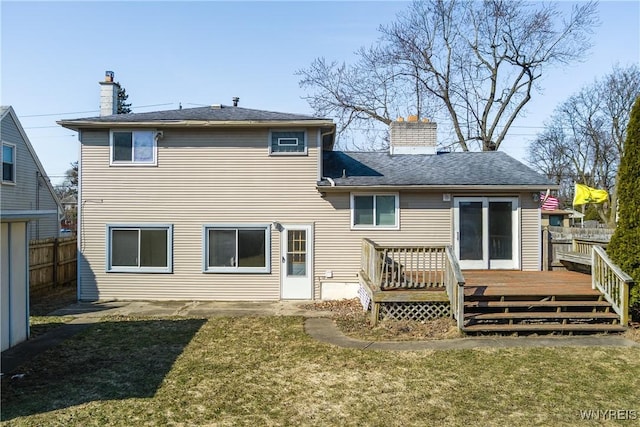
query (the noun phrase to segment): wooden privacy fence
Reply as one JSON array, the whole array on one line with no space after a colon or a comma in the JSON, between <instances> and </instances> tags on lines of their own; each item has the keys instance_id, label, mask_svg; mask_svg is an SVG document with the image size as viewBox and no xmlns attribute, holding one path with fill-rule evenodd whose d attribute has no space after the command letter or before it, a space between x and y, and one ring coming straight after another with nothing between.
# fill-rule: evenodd
<instances>
[{"instance_id":1,"label":"wooden privacy fence","mask_svg":"<svg viewBox=\"0 0 640 427\"><path fill-rule=\"evenodd\" d=\"M64 238L53 238L41 240L32 240L29 245L30 281L30 296L41 294L49 290L53 287L70 284L76 281L77 261L77 237L68 237Z\"/></svg>"}]
</instances>

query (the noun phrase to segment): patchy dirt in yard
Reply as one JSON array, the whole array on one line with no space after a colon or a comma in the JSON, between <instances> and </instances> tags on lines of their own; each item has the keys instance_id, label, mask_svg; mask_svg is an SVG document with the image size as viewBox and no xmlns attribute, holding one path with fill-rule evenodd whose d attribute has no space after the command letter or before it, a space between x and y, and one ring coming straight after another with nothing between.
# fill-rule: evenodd
<instances>
[{"instance_id":1,"label":"patchy dirt in yard","mask_svg":"<svg viewBox=\"0 0 640 427\"><path fill-rule=\"evenodd\" d=\"M632 322L629 328L626 332L624 336L626 338L640 343L640 322Z\"/></svg>"},{"instance_id":2,"label":"patchy dirt in yard","mask_svg":"<svg viewBox=\"0 0 640 427\"><path fill-rule=\"evenodd\" d=\"M359 300L357 298L347 300L323 301L312 304L304 305L305 309L331 312L334 320L339 329L348 336L355 338L367 340L392 340L397 341L420 340L449 339L463 336L457 329L454 321L448 317L444 317L428 321L397 321L387 320L379 322L374 326L370 325L368 313L364 312Z\"/></svg>"}]
</instances>

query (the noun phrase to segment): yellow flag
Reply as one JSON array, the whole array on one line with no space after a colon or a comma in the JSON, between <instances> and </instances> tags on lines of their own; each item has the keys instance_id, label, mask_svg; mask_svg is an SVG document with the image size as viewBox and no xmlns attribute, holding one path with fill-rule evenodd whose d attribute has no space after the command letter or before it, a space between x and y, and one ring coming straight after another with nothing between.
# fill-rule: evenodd
<instances>
[{"instance_id":1,"label":"yellow flag","mask_svg":"<svg viewBox=\"0 0 640 427\"><path fill-rule=\"evenodd\" d=\"M596 189L589 187L585 185L576 183L574 196L573 205L581 205L590 203L594 204L598 204L603 203L608 201L608 194L606 190Z\"/></svg>"}]
</instances>

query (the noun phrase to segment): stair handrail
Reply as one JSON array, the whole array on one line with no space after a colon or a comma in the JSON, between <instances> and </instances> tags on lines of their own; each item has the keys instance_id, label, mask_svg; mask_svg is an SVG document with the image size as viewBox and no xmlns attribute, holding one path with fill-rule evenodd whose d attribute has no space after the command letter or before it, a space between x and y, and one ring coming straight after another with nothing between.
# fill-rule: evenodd
<instances>
[{"instance_id":1,"label":"stair handrail","mask_svg":"<svg viewBox=\"0 0 640 427\"><path fill-rule=\"evenodd\" d=\"M461 270L460 266L451 246L446 246L445 250L447 262L445 264L445 285L451 308L451 314L456 320L458 329L462 329L464 325L464 292L465 280Z\"/></svg>"},{"instance_id":2,"label":"stair handrail","mask_svg":"<svg viewBox=\"0 0 640 427\"><path fill-rule=\"evenodd\" d=\"M600 291L611 305L613 309L620 317L621 325L627 326L629 319L629 293L630 287L634 285L634 280L610 259L603 248L599 246L592 246L592 288Z\"/></svg>"}]
</instances>

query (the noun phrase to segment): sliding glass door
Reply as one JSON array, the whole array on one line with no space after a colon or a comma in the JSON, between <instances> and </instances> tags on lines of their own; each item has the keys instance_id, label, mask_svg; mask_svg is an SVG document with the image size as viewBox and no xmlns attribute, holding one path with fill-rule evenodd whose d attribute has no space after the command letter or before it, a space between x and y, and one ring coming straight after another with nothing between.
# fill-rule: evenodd
<instances>
[{"instance_id":1,"label":"sliding glass door","mask_svg":"<svg viewBox=\"0 0 640 427\"><path fill-rule=\"evenodd\" d=\"M518 199L514 197L462 197L454 199L454 247L462 269L519 269L519 228Z\"/></svg>"}]
</instances>

